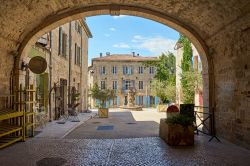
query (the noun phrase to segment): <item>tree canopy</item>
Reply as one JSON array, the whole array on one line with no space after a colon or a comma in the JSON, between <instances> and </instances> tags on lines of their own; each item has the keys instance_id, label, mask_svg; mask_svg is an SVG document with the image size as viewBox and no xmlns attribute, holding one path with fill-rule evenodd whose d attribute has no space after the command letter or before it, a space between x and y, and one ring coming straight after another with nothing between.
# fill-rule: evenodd
<instances>
[{"instance_id":1,"label":"tree canopy","mask_svg":"<svg viewBox=\"0 0 250 166\"><path fill-rule=\"evenodd\" d=\"M162 54L157 60L145 62L144 64L146 67L153 66L157 68L156 73L154 79L151 84L151 86L152 94L159 97L163 103L174 102L176 99L176 84L175 86L176 78L176 72L175 57L173 54L173 53L168 52L167 54L165 53Z\"/></svg>"}]
</instances>

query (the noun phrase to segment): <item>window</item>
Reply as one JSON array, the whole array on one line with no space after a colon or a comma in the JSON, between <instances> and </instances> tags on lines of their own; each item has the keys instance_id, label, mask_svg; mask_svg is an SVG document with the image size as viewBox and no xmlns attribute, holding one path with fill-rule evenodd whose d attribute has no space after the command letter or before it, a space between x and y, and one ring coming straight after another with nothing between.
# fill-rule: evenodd
<instances>
[{"instance_id":1,"label":"window","mask_svg":"<svg viewBox=\"0 0 250 166\"><path fill-rule=\"evenodd\" d=\"M123 80L123 90L129 90L129 89L134 87L134 82L136 81L132 80Z\"/></svg>"},{"instance_id":2,"label":"window","mask_svg":"<svg viewBox=\"0 0 250 166\"><path fill-rule=\"evenodd\" d=\"M101 89L103 89L101 90L106 89L106 85L105 81L101 81Z\"/></svg>"},{"instance_id":3,"label":"window","mask_svg":"<svg viewBox=\"0 0 250 166\"><path fill-rule=\"evenodd\" d=\"M139 89L143 89L143 81L139 81Z\"/></svg>"},{"instance_id":4,"label":"window","mask_svg":"<svg viewBox=\"0 0 250 166\"><path fill-rule=\"evenodd\" d=\"M67 55L67 52L68 38L67 34L63 31L62 27L60 27L59 30L59 51L58 53L64 57L68 56Z\"/></svg>"},{"instance_id":5,"label":"window","mask_svg":"<svg viewBox=\"0 0 250 166\"><path fill-rule=\"evenodd\" d=\"M139 75L140 74L143 74L144 70L143 66L140 66L138 70Z\"/></svg>"},{"instance_id":6,"label":"window","mask_svg":"<svg viewBox=\"0 0 250 166\"><path fill-rule=\"evenodd\" d=\"M117 81L113 81L113 89L116 90L117 88Z\"/></svg>"},{"instance_id":7,"label":"window","mask_svg":"<svg viewBox=\"0 0 250 166\"><path fill-rule=\"evenodd\" d=\"M77 44L76 42L75 44L75 63L76 65L80 65L81 63L81 49Z\"/></svg>"},{"instance_id":8,"label":"window","mask_svg":"<svg viewBox=\"0 0 250 166\"><path fill-rule=\"evenodd\" d=\"M132 75L133 73L133 67L131 66L123 66L123 74L126 75Z\"/></svg>"},{"instance_id":9,"label":"window","mask_svg":"<svg viewBox=\"0 0 250 166\"><path fill-rule=\"evenodd\" d=\"M82 29L80 23L77 21L75 21L75 30L80 34L82 34Z\"/></svg>"},{"instance_id":10,"label":"window","mask_svg":"<svg viewBox=\"0 0 250 166\"><path fill-rule=\"evenodd\" d=\"M102 75L106 74L106 67L105 66L101 66L100 73Z\"/></svg>"},{"instance_id":11,"label":"window","mask_svg":"<svg viewBox=\"0 0 250 166\"><path fill-rule=\"evenodd\" d=\"M117 74L117 67L115 66L112 67L112 72L113 74Z\"/></svg>"},{"instance_id":12,"label":"window","mask_svg":"<svg viewBox=\"0 0 250 166\"><path fill-rule=\"evenodd\" d=\"M155 72L155 68L151 66L149 69L149 74L154 74Z\"/></svg>"},{"instance_id":13,"label":"window","mask_svg":"<svg viewBox=\"0 0 250 166\"><path fill-rule=\"evenodd\" d=\"M125 89L128 90L130 88L131 84L130 80L126 80L125 83Z\"/></svg>"}]
</instances>

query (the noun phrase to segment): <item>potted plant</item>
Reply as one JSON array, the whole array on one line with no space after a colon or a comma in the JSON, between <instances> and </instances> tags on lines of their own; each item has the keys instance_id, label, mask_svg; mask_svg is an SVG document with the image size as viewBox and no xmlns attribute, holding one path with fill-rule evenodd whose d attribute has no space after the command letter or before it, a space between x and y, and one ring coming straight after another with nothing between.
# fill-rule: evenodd
<instances>
[{"instance_id":1,"label":"potted plant","mask_svg":"<svg viewBox=\"0 0 250 166\"><path fill-rule=\"evenodd\" d=\"M97 83L95 83L93 87L90 91L91 91L91 96L95 99L96 99L100 100L100 104L97 106L99 107L98 110L98 116L101 118L108 118L108 107L106 106L106 102L115 97L115 91L107 89L101 89L99 88Z\"/></svg>"},{"instance_id":2,"label":"potted plant","mask_svg":"<svg viewBox=\"0 0 250 166\"><path fill-rule=\"evenodd\" d=\"M176 116L170 117L165 119L161 119L160 126L160 136L167 144L172 146L183 145L193 145L194 143L194 129L195 129L193 124L194 120L195 119L186 115L179 114Z\"/></svg>"}]
</instances>

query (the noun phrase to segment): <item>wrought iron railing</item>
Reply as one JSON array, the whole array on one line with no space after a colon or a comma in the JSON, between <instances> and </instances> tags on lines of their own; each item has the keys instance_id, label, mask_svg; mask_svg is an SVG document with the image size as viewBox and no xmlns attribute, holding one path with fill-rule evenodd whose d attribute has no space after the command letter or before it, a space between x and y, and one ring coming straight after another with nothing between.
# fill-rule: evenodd
<instances>
[{"instance_id":1,"label":"wrought iron railing","mask_svg":"<svg viewBox=\"0 0 250 166\"><path fill-rule=\"evenodd\" d=\"M214 138L216 138L220 143L220 141L216 136L215 128L215 124L214 109L210 110L209 107L199 106L194 106L195 109L194 112L195 119L196 133L199 134L199 132L207 135L211 136L210 141Z\"/></svg>"}]
</instances>

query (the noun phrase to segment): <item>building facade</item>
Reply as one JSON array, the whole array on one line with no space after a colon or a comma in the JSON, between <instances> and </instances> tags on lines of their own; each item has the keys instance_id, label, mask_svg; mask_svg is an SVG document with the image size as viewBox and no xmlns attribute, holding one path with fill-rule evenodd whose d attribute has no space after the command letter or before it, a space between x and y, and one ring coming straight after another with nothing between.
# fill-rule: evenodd
<instances>
[{"instance_id":1,"label":"building facade","mask_svg":"<svg viewBox=\"0 0 250 166\"><path fill-rule=\"evenodd\" d=\"M40 112L47 115L47 119L52 120L60 118L64 114L66 114L69 106L75 102L80 103L79 107L77 108L79 112L87 110L87 95L88 89L87 85L88 73L88 40L92 35L84 19L72 21L54 29L41 37L27 53L27 55L23 62L28 63L31 58L35 56L40 56L45 58L48 66L45 72L37 75L29 71L29 77L28 84L32 84L35 85L37 94L36 97L38 113ZM25 82L25 77L27 78L27 72L24 71L20 73L23 75L21 82L27 85L27 79Z\"/></svg>"},{"instance_id":2,"label":"building facade","mask_svg":"<svg viewBox=\"0 0 250 166\"><path fill-rule=\"evenodd\" d=\"M127 105L128 101L128 92L130 88L134 89L136 91L135 104L145 107L151 107L158 104L158 97L153 95L151 92L150 84L154 77L156 72L156 68L152 66L150 67L144 67L143 62L155 60L158 58L156 57L145 57L133 54L132 55L126 54L111 54L107 53L104 57L101 53L99 58L92 58L92 64L89 68L89 88L92 88L94 83L97 83L101 89L113 89L116 93L116 97L112 100L106 102L106 105L110 107L117 107ZM89 98L89 105L92 107L97 107L101 103L97 100Z\"/></svg>"}]
</instances>

